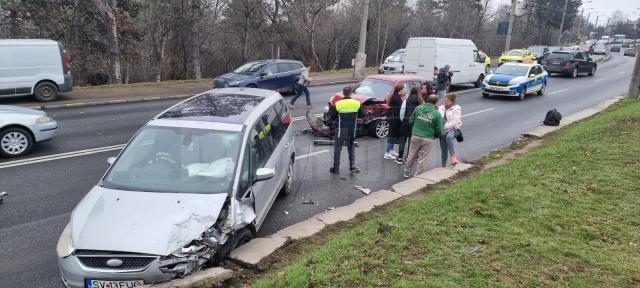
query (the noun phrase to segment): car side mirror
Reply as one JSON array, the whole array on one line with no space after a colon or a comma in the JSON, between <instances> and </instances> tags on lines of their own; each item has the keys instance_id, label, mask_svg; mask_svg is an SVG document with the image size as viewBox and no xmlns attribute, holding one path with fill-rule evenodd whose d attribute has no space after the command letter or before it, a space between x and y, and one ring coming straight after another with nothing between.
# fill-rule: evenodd
<instances>
[{"instance_id":1,"label":"car side mirror","mask_svg":"<svg viewBox=\"0 0 640 288\"><path fill-rule=\"evenodd\" d=\"M107 159L107 163L110 165L113 165L115 163L116 159L116 157L110 157Z\"/></svg>"},{"instance_id":2,"label":"car side mirror","mask_svg":"<svg viewBox=\"0 0 640 288\"><path fill-rule=\"evenodd\" d=\"M262 79L263 77L268 75L268 73L266 72L262 72L261 71L260 76Z\"/></svg>"},{"instance_id":3,"label":"car side mirror","mask_svg":"<svg viewBox=\"0 0 640 288\"><path fill-rule=\"evenodd\" d=\"M255 181L253 182L258 182L268 180L274 177L275 175L275 170L270 168L258 168L255 175Z\"/></svg>"},{"instance_id":4,"label":"car side mirror","mask_svg":"<svg viewBox=\"0 0 640 288\"><path fill-rule=\"evenodd\" d=\"M529 73L529 78L532 78L536 76L536 74L532 74L534 73L530 74Z\"/></svg>"}]
</instances>

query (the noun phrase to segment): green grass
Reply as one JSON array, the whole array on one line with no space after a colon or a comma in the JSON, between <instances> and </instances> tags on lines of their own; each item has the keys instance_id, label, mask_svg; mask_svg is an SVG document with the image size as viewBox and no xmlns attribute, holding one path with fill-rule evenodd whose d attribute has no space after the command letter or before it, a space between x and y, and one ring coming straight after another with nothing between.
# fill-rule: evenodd
<instances>
[{"instance_id":1,"label":"green grass","mask_svg":"<svg viewBox=\"0 0 640 288\"><path fill-rule=\"evenodd\" d=\"M291 258L262 274L254 275L252 287L639 287L640 281L640 101L625 100L604 113L555 133L544 144L510 163L433 191L424 197L359 217L358 224L331 234L325 233L326 239L304 241Z\"/></svg>"}]
</instances>

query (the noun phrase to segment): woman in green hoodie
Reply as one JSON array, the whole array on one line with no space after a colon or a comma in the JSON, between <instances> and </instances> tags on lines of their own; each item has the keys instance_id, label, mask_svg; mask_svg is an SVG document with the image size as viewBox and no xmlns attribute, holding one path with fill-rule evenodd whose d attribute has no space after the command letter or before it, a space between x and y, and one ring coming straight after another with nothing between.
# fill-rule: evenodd
<instances>
[{"instance_id":1,"label":"woman in green hoodie","mask_svg":"<svg viewBox=\"0 0 640 288\"><path fill-rule=\"evenodd\" d=\"M404 177L408 178L413 176L422 174L425 170L426 162L436 139L440 137L443 131L443 120L435 105L439 98L435 95L429 95L426 102L416 108L411 115L409 122L412 127L412 134L409 151L404 171Z\"/></svg>"}]
</instances>

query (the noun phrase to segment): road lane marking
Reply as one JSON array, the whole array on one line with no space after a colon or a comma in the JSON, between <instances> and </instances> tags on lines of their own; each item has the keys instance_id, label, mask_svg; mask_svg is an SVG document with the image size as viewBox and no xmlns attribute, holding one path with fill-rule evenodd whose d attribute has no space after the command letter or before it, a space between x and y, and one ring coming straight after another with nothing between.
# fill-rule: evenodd
<instances>
[{"instance_id":1,"label":"road lane marking","mask_svg":"<svg viewBox=\"0 0 640 288\"><path fill-rule=\"evenodd\" d=\"M598 79L594 81L596 82L599 82L600 81L608 79L605 77L601 78Z\"/></svg>"},{"instance_id":2,"label":"road lane marking","mask_svg":"<svg viewBox=\"0 0 640 288\"><path fill-rule=\"evenodd\" d=\"M102 147L82 150L51 155L18 160L0 163L0 169L38 163L69 158L89 155L111 151L124 149L125 144L121 144L119 145L108 146Z\"/></svg>"},{"instance_id":3,"label":"road lane marking","mask_svg":"<svg viewBox=\"0 0 640 288\"><path fill-rule=\"evenodd\" d=\"M294 122L306 119L306 114L305 116L301 116L293 117L292 120ZM312 116L319 117L320 117L324 115L320 113L319 114L315 114Z\"/></svg>"},{"instance_id":4,"label":"road lane marking","mask_svg":"<svg viewBox=\"0 0 640 288\"><path fill-rule=\"evenodd\" d=\"M555 91L549 93L548 95L553 95L565 92L569 90L570 89L563 89Z\"/></svg>"},{"instance_id":5,"label":"road lane marking","mask_svg":"<svg viewBox=\"0 0 640 288\"><path fill-rule=\"evenodd\" d=\"M295 159L297 160L307 158L313 156L319 155L331 151L329 150L321 150L307 154L298 156Z\"/></svg>"},{"instance_id":6,"label":"road lane marking","mask_svg":"<svg viewBox=\"0 0 640 288\"><path fill-rule=\"evenodd\" d=\"M493 108L490 108L474 112L466 114L461 116L462 118L475 115L478 114L487 112L491 111L495 109L495 107L491 107Z\"/></svg>"}]
</instances>

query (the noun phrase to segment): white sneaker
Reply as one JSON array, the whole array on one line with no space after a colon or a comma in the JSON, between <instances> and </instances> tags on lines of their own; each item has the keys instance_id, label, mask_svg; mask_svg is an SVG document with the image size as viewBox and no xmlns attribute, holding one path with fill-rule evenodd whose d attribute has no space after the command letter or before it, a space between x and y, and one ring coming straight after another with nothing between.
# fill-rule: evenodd
<instances>
[{"instance_id":1,"label":"white sneaker","mask_svg":"<svg viewBox=\"0 0 640 288\"><path fill-rule=\"evenodd\" d=\"M398 154L395 150L391 150L390 154L396 158L399 156L399 152Z\"/></svg>"},{"instance_id":2,"label":"white sneaker","mask_svg":"<svg viewBox=\"0 0 640 288\"><path fill-rule=\"evenodd\" d=\"M385 153L384 155L384 159L391 160L396 159L396 158L393 154L389 153Z\"/></svg>"}]
</instances>

